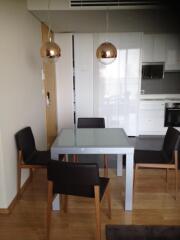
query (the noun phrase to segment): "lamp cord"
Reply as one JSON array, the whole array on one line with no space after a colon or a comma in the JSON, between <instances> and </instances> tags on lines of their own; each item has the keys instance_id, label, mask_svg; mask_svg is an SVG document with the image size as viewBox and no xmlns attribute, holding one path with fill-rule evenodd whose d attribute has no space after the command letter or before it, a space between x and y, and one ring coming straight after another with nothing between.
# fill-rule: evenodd
<instances>
[{"instance_id":1,"label":"lamp cord","mask_svg":"<svg viewBox=\"0 0 180 240\"><path fill-rule=\"evenodd\" d=\"M51 43L51 38L50 34L51 30L51 26L50 13L50 4L51 0L48 0L48 39Z\"/></svg>"},{"instance_id":2,"label":"lamp cord","mask_svg":"<svg viewBox=\"0 0 180 240\"><path fill-rule=\"evenodd\" d=\"M106 14L106 33L108 33L109 29L109 13L107 9Z\"/></svg>"},{"instance_id":3,"label":"lamp cord","mask_svg":"<svg viewBox=\"0 0 180 240\"><path fill-rule=\"evenodd\" d=\"M109 29L109 13L107 9L106 14L106 41L107 43Z\"/></svg>"}]
</instances>

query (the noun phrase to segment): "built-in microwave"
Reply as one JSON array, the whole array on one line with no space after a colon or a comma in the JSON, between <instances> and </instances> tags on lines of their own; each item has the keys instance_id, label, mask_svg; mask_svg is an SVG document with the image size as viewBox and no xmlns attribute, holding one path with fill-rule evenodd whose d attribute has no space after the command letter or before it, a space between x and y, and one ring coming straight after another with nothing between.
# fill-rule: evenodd
<instances>
[{"instance_id":1,"label":"built-in microwave","mask_svg":"<svg viewBox=\"0 0 180 240\"><path fill-rule=\"evenodd\" d=\"M164 62L160 62L156 63L143 63L142 66L142 80L155 79L160 79L164 78Z\"/></svg>"}]
</instances>

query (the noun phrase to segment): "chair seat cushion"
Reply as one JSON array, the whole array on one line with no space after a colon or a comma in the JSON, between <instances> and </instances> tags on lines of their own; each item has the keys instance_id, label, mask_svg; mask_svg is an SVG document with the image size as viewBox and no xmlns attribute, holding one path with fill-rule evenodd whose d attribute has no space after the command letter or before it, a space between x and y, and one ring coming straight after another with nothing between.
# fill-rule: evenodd
<instances>
[{"instance_id":1,"label":"chair seat cushion","mask_svg":"<svg viewBox=\"0 0 180 240\"><path fill-rule=\"evenodd\" d=\"M165 153L161 151L149 150L135 150L134 157L135 164L136 163L158 163L156 164L161 163L170 163L171 159L169 159Z\"/></svg>"},{"instance_id":2,"label":"chair seat cushion","mask_svg":"<svg viewBox=\"0 0 180 240\"><path fill-rule=\"evenodd\" d=\"M28 164L41 165L47 165L48 161L50 161L51 157L50 156L50 151L36 151L27 159L26 163Z\"/></svg>"},{"instance_id":3,"label":"chair seat cushion","mask_svg":"<svg viewBox=\"0 0 180 240\"><path fill-rule=\"evenodd\" d=\"M75 185L77 184L71 185L63 185L63 186L59 184L58 185L54 184L53 187L53 192L56 193L60 192L64 194L78 196L93 198L94 198L94 186L90 185L89 186L85 185ZM100 200L101 200L103 196L106 189L107 185L109 181L109 178L101 177L99 178L100 196Z\"/></svg>"},{"instance_id":4,"label":"chair seat cushion","mask_svg":"<svg viewBox=\"0 0 180 240\"><path fill-rule=\"evenodd\" d=\"M51 157L50 150L46 150L48 151L35 151L31 156L31 157L26 160L26 163L30 165L30 164L37 165L47 165L48 163L51 159ZM65 155L64 154L60 154L59 157L59 161L62 161Z\"/></svg>"}]
</instances>

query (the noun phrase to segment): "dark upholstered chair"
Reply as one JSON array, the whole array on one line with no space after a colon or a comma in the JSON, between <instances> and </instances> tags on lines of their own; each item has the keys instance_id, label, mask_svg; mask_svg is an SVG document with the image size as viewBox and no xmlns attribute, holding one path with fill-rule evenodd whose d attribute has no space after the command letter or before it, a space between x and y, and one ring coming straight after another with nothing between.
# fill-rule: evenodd
<instances>
[{"instance_id":1,"label":"dark upholstered chair","mask_svg":"<svg viewBox=\"0 0 180 240\"><path fill-rule=\"evenodd\" d=\"M47 173L48 171L48 192L47 215L47 237L49 237L50 223L52 206L53 196L55 194L62 194L61 199L61 206L64 206L64 211L67 212L67 195L72 195L93 198L95 199L96 221L96 228L97 240L100 240L101 236L101 231L100 208L100 203L102 199L105 191L108 199L109 217L111 216L110 189L109 191L109 178L99 177L99 172L98 165L94 163L88 163L66 162L62 162L51 160L48 164Z\"/></svg>"},{"instance_id":2,"label":"dark upholstered chair","mask_svg":"<svg viewBox=\"0 0 180 240\"><path fill-rule=\"evenodd\" d=\"M77 127L78 128L105 128L105 119L103 118L78 118Z\"/></svg>"},{"instance_id":3,"label":"dark upholstered chair","mask_svg":"<svg viewBox=\"0 0 180 240\"><path fill-rule=\"evenodd\" d=\"M50 151L38 151L36 148L34 137L32 132L31 127L25 127L19 131L15 134L15 138L18 152L17 174L17 182L18 194L20 197L21 179L21 170L22 168L26 168L30 169L30 177L32 177L32 174L34 169L45 168L47 167L47 164L50 159ZM60 157L63 158L63 156Z\"/></svg>"},{"instance_id":4,"label":"dark upholstered chair","mask_svg":"<svg viewBox=\"0 0 180 240\"><path fill-rule=\"evenodd\" d=\"M175 197L177 194L177 190L178 186L177 185L178 165L178 154L180 147L180 132L174 128L173 127L169 127L164 138L163 146L161 150L160 151L150 150L135 150L134 158L135 162L135 177L136 175L137 169L142 168L151 168L166 169L166 181L167 183L168 171L170 169L174 169L175 171L175 193L176 191Z\"/></svg>"},{"instance_id":5,"label":"dark upholstered chair","mask_svg":"<svg viewBox=\"0 0 180 240\"><path fill-rule=\"evenodd\" d=\"M78 128L105 128L105 119L103 118L78 118L77 127ZM104 176L108 176L108 164L107 157L104 153Z\"/></svg>"},{"instance_id":6,"label":"dark upholstered chair","mask_svg":"<svg viewBox=\"0 0 180 240\"><path fill-rule=\"evenodd\" d=\"M166 225L114 225L110 224L112 225L106 225L106 240L179 240L180 238L180 226Z\"/></svg>"}]
</instances>

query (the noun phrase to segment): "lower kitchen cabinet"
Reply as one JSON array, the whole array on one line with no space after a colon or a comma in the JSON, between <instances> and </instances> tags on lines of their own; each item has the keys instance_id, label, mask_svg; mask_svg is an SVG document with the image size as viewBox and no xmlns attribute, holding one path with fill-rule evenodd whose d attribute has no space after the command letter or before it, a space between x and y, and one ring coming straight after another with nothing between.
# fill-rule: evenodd
<instances>
[{"instance_id":1,"label":"lower kitchen cabinet","mask_svg":"<svg viewBox=\"0 0 180 240\"><path fill-rule=\"evenodd\" d=\"M163 135L166 131L166 129L168 128L164 127L165 105L165 101L143 100L145 101L140 101L139 112L138 127L139 135Z\"/></svg>"}]
</instances>

